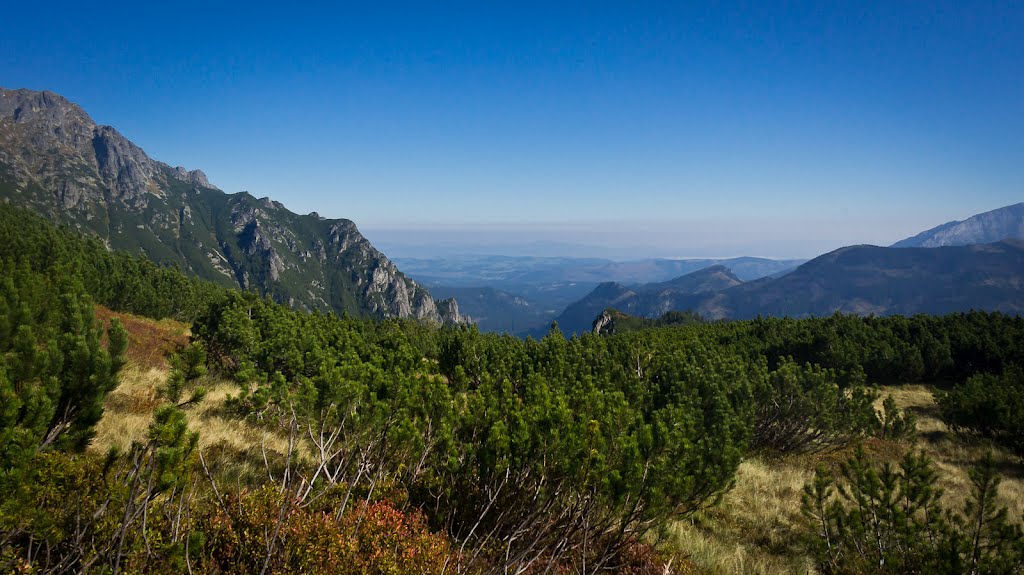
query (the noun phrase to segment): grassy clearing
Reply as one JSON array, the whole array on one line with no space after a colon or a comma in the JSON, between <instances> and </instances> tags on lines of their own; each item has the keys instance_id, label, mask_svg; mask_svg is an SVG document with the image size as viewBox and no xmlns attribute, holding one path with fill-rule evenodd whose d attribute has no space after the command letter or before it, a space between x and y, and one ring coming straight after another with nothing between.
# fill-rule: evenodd
<instances>
[{"instance_id":1,"label":"grassy clearing","mask_svg":"<svg viewBox=\"0 0 1024 575\"><path fill-rule=\"evenodd\" d=\"M848 449L819 455L773 458L755 456L742 463L738 471L734 488L727 493L719 504L688 521L674 523L667 529L668 544L677 549L703 572L714 575L737 574L807 574L816 572L813 561L804 551L801 542L801 521L800 502L803 485L811 478L818 462L833 467L846 458ZM912 446L883 441L868 441L865 446L875 459L896 462L909 448L922 449L933 459L947 506L960 510L970 493L968 469L991 448L985 443L971 441L951 432L940 419L933 391L923 384L883 388L882 396L891 395L899 407L910 410L917 418L918 437ZM999 449L994 449L1003 475L999 491L1002 504L1007 506L1011 518L1019 522L1024 518L1024 466L1020 459Z\"/></svg>"},{"instance_id":2,"label":"grassy clearing","mask_svg":"<svg viewBox=\"0 0 1024 575\"><path fill-rule=\"evenodd\" d=\"M970 493L968 469L991 449L1000 465L1002 480L999 491L1001 503L1007 506L1011 518L1017 521L1024 519L1024 463L1021 459L998 448L994 449L984 442L962 437L950 431L941 420L934 395L930 388L920 385L909 385L884 389L884 393L891 395L899 407L912 411L917 418L917 428L920 437L917 446L925 451L934 461L940 473L939 484L944 491L945 504L961 509Z\"/></svg>"},{"instance_id":3,"label":"grassy clearing","mask_svg":"<svg viewBox=\"0 0 1024 575\"><path fill-rule=\"evenodd\" d=\"M735 487L726 494L720 504L694 517L692 521L677 522L668 528L669 543L680 551L703 572L718 575L737 573L764 574L813 572L813 564L799 546L800 498L801 489L812 474L803 462L752 458L742 463L737 474Z\"/></svg>"},{"instance_id":4,"label":"grassy clearing","mask_svg":"<svg viewBox=\"0 0 1024 575\"><path fill-rule=\"evenodd\" d=\"M120 318L129 334L128 362L121 374L121 384L106 397L104 416L96 427L96 435L89 448L102 453L113 447L127 448L134 441L143 441L154 412L164 402L157 390L166 382L170 369L167 359L168 354L178 346L187 343L189 332L188 325L171 320L156 320L118 313L97 305L96 316L106 324L114 317ZM226 415L223 410L228 396L238 392L237 386L231 381L208 379L200 383L209 390L203 401L186 409L190 427L200 432L200 447L246 452L265 444L268 451L283 453L287 447L286 440L275 434L267 434L263 430Z\"/></svg>"}]
</instances>

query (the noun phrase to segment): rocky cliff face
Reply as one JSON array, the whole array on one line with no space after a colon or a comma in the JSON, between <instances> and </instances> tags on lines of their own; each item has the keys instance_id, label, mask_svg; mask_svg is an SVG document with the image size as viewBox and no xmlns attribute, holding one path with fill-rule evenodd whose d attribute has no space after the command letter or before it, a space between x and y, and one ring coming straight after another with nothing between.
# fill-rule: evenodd
<instances>
[{"instance_id":1,"label":"rocky cliff face","mask_svg":"<svg viewBox=\"0 0 1024 575\"><path fill-rule=\"evenodd\" d=\"M1006 239L1024 239L1024 203L1019 203L973 216L963 221L955 221L947 223L896 243L891 247L928 247L959 246L997 242Z\"/></svg>"},{"instance_id":2,"label":"rocky cliff face","mask_svg":"<svg viewBox=\"0 0 1024 575\"><path fill-rule=\"evenodd\" d=\"M153 159L112 127L98 125L78 106L51 92L0 89L0 200L32 208L54 219L103 238L111 248L143 253L159 263L176 265L200 277L226 285L251 289L297 307L380 317L414 318L438 322L460 322L457 305L453 300L439 305L424 288L401 273L392 262L368 242L349 219L327 220L316 214L296 215L269 198L257 199L246 193L226 194L210 184L204 172L171 166Z\"/></svg>"}]
</instances>

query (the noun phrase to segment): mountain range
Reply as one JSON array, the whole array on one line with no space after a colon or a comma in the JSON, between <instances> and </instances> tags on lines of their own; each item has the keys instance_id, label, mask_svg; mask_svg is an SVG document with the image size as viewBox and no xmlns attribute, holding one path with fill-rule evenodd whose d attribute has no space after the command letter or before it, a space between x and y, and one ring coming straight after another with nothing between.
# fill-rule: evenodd
<instances>
[{"instance_id":1,"label":"mountain range","mask_svg":"<svg viewBox=\"0 0 1024 575\"><path fill-rule=\"evenodd\" d=\"M657 317L669 311L691 310L707 319L821 315L837 312L878 315L951 312L978 309L1022 313L1024 304L1024 202L936 227L888 247L850 246L807 261L756 258L611 260L594 258L472 256L440 259L401 259L409 277L361 234L352 220L295 214L270 198L256 198L246 192L227 194L209 182L204 172L171 166L153 159L114 128L96 123L82 108L51 92L0 89L0 200L34 210L59 223L100 238L111 249L133 252L218 284L252 290L298 308L382 318L398 317L448 323L467 322L455 298L466 302L465 310L484 330L531 333L556 318L565 333L589 331L595 318L608 308L643 317ZM428 287L449 299L434 300Z\"/></svg>"},{"instance_id":2,"label":"mountain range","mask_svg":"<svg viewBox=\"0 0 1024 575\"><path fill-rule=\"evenodd\" d=\"M956 246L991 243L1006 239L1024 239L1024 203L1019 203L975 215L963 221L951 221L896 243L891 247L929 247Z\"/></svg>"},{"instance_id":3,"label":"mountain range","mask_svg":"<svg viewBox=\"0 0 1024 575\"><path fill-rule=\"evenodd\" d=\"M603 282L584 298L568 306L555 320L565 333L581 333L590 330L596 317L609 308L631 315L649 318L659 317L670 311L687 309L692 306L693 296L719 292L745 283L724 265L714 265L685 275L669 281L630 286L615 282Z\"/></svg>"},{"instance_id":4,"label":"mountain range","mask_svg":"<svg viewBox=\"0 0 1024 575\"><path fill-rule=\"evenodd\" d=\"M1009 239L995 243L933 248L891 248L872 246L849 246L817 257L781 277L765 278L719 290L670 295L655 304L670 302L673 310L691 310L706 319L749 319L760 315L782 317L828 316L836 312L863 315L886 315L941 314L974 310L997 311L1014 314L1024 313L1024 240ZM558 317L559 324L566 333L590 331L597 312L587 325L582 314ZM662 307L635 306L634 316L655 317ZM606 287L587 296L584 301L606 302L610 289ZM629 291L644 294L656 293L652 286L639 286ZM621 300L627 303L637 301L633 295ZM585 311L593 311L597 306L591 305ZM615 302L607 307L618 309ZM565 311L575 309L576 303Z\"/></svg>"},{"instance_id":5,"label":"mountain range","mask_svg":"<svg viewBox=\"0 0 1024 575\"><path fill-rule=\"evenodd\" d=\"M665 282L696 271L718 265L726 267L740 280L747 281L790 271L806 260L778 260L754 257L743 257L720 259L672 259L656 258L616 261L600 258L462 255L431 258L395 258L396 263L411 276L429 287L433 293L442 297L456 297L463 312L474 320L482 331L510 331L514 333L529 333L544 331L559 314L603 283L610 282L625 285Z\"/></svg>"},{"instance_id":6,"label":"mountain range","mask_svg":"<svg viewBox=\"0 0 1024 575\"><path fill-rule=\"evenodd\" d=\"M174 167L153 159L114 128L97 124L81 107L52 92L0 89L0 197L6 202L28 207L54 220L100 237L110 248L140 253L160 264L177 266L187 272L222 285L250 289L300 308L375 317L408 317L440 322L461 321L455 300L436 302L426 288L406 276L362 235L351 220L294 214L277 202L245 193L227 194L216 188L201 171Z\"/></svg>"}]
</instances>

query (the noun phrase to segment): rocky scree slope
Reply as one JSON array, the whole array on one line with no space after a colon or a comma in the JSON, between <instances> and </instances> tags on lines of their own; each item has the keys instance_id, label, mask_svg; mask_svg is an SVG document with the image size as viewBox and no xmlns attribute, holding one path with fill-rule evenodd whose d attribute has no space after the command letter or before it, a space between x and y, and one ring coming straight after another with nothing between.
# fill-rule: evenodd
<instances>
[{"instance_id":1,"label":"rocky scree slope","mask_svg":"<svg viewBox=\"0 0 1024 575\"><path fill-rule=\"evenodd\" d=\"M113 128L96 124L81 107L52 92L0 89L0 200L30 208L58 222L101 237L110 248L142 253L159 264L174 265L196 276L224 285L250 289L299 308L375 317L415 318L439 322L461 322L456 301L435 302L426 289L402 274L392 262L360 234L353 221L294 214L270 198L257 199L247 193L227 194L210 184L203 172L171 166L153 159Z\"/></svg>"}]
</instances>

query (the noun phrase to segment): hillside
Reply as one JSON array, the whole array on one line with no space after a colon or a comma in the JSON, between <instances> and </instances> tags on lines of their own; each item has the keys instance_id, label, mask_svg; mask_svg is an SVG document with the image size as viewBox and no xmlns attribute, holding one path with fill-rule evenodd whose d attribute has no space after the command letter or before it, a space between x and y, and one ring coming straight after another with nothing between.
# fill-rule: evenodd
<instances>
[{"instance_id":1,"label":"hillside","mask_svg":"<svg viewBox=\"0 0 1024 575\"><path fill-rule=\"evenodd\" d=\"M403 274L390 260L361 235L353 221L295 214L268 198L256 199L247 193L227 194L211 185L202 171L169 166L152 158L112 127L97 124L82 108L51 92L0 89L0 198L7 203L27 207L55 221L98 236L112 249L140 253L160 264L176 266L189 273L224 286L251 289L299 308L378 317L410 317L438 321L459 321L456 303L437 304L426 289Z\"/></svg>"},{"instance_id":2,"label":"hillside","mask_svg":"<svg viewBox=\"0 0 1024 575\"><path fill-rule=\"evenodd\" d=\"M684 309L692 309L709 319L729 318L734 319L750 318L760 315L801 317L829 315L836 312L870 315L915 314L919 313L938 314L973 310L984 310L1017 313L1024 311L1024 241L1011 240L984 245L897 249L871 246L846 247L818 257L780 278L760 280L680 303Z\"/></svg>"},{"instance_id":3,"label":"hillside","mask_svg":"<svg viewBox=\"0 0 1024 575\"><path fill-rule=\"evenodd\" d=\"M664 282L654 283L630 287L614 282L607 282L600 285L584 298L569 306L555 319L564 333L583 333L591 330L595 319L604 309L613 308L624 313L645 318L659 317L669 311L685 309L695 295L721 291L744 283L725 266L716 265Z\"/></svg>"},{"instance_id":4,"label":"hillside","mask_svg":"<svg viewBox=\"0 0 1024 575\"><path fill-rule=\"evenodd\" d=\"M1006 239L1024 239L1024 203L1019 203L975 215L965 220L948 222L896 243L891 247L936 247L991 243Z\"/></svg>"},{"instance_id":5,"label":"hillside","mask_svg":"<svg viewBox=\"0 0 1024 575\"><path fill-rule=\"evenodd\" d=\"M1009 240L992 244L935 248L888 248L872 246L850 246L822 255L781 276L707 290L713 284L703 284L703 289L658 291L672 283L628 287L605 283L585 298L569 306L558 320L564 331L586 331L601 312L608 308L643 318L655 318L669 311L695 311L706 319L746 319L758 316L793 317L826 316L837 312L862 315L939 314L977 310L998 311L1015 314L1024 312L1024 241ZM592 312L588 322L585 315Z\"/></svg>"},{"instance_id":6,"label":"hillside","mask_svg":"<svg viewBox=\"0 0 1024 575\"><path fill-rule=\"evenodd\" d=\"M867 545L842 489L883 464L914 470L909 489L940 484L947 492L911 514L941 518L939 540L907 530L888 494L870 503L888 537L898 533L904 547L883 551L885 562L951 566L914 572L949 572L972 551L958 545L971 537L964 509L978 495L978 472L1009 474L976 530L1016 536L1020 517L1018 403L1024 324L1019 317L990 313L880 318L847 316L706 323L684 312L603 337L520 339L411 321L381 321L304 312L237 290L218 288L121 252L108 252L97 239L60 229L26 210L0 207L0 451L0 572L167 573L190 569L194 573L419 573L496 574L512 571L623 572L637 575L748 572L757 573L867 571L852 547ZM876 393L874 383L955 382L950 394L903 393L901 406L923 406L924 442L913 437L914 421ZM800 499L805 488L831 493L826 525L841 534L842 557L821 552L812 502ZM1019 572L1024 550L1007 538L989 542L980 561ZM708 273L670 283L696 290L716 279ZM992 439L995 452L960 441L960 435ZM914 459L920 447L936 462Z\"/></svg>"}]
</instances>

